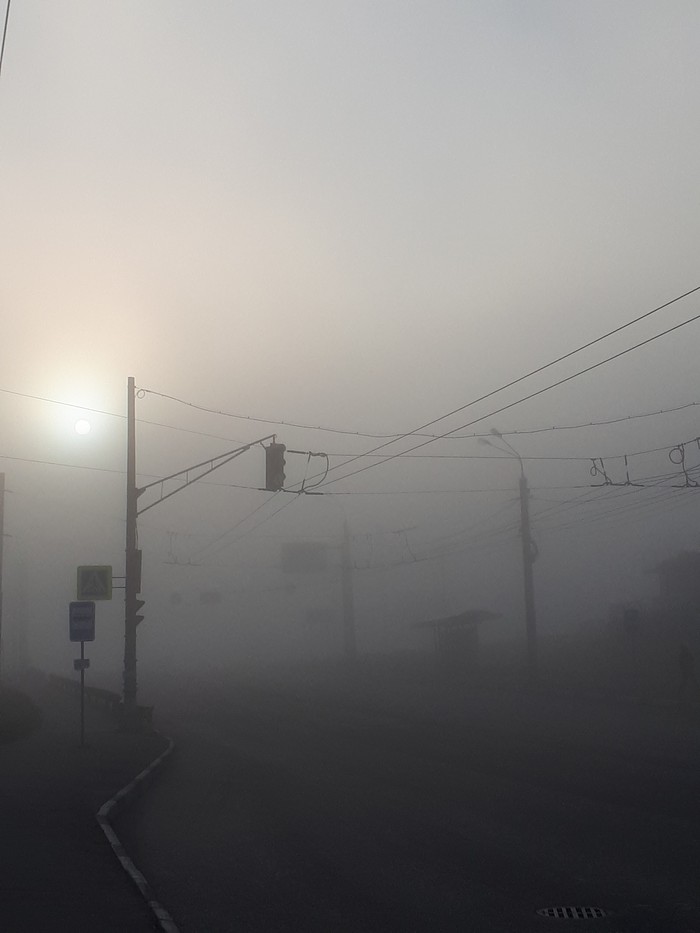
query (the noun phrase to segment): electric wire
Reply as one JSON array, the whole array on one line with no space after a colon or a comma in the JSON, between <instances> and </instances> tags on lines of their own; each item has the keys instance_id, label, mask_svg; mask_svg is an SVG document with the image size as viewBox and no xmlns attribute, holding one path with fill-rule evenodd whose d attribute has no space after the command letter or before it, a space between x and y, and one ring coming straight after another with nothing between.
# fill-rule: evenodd
<instances>
[{"instance_id":1,"label":"electric wire","mask_svg":"<svg viewBox=\"0 0 700 933\"><path fill-rule=\"evenodd\" d=\"M700 313L692 317L591 365L529 394L447 432L435 438L428 439L406 450L392 455L379 463L371 463L335 478L326 480L323 487L358 474L417 450L453 433L493 417L522 403L545 393L626 355L700 319ZM357 456L332 468L333 470L362 458L366 454ZM375 449L366 453L373 453L380 448Z\"/></svg>"},{"instance_id":2,"label":"electric wire","mask_svg":"<svg viewBox=\"0 0 700 933\"><path fill-rule=\"evenodd\" d=\"M592 457L588 455L520 455L523 461L534 462L541 461L552 462L556 461L589 462L594 459L608 461L620 460L670 450L670 444L637 451L631 453L611 454L600 457ZM408 460L500 460L505 461L514 459L509 455L503 454L415 454L408 453L398 455ZM397 455L385 454L363 454L358 457L379 460L387 460L394 459ZM677 447L691 444L697 441L697 436L680 443ZM327 457L354 456L336 453L330 453Z\"/></svg>"},{"instance_id":3,"label":"electric wire","mask_svg":"<svg viewBox=\"0 0 700 933\"><path fill-rule=\"evenodd\" d=\"M550 506L542 510L534 512L533 516L533 520L539 520L549 514L553 513L557 515L572 509L578 508L594 500L600 498L600 494L596 495L594 490L589 489L585 492L579 494L579 495Z\"/></svg>"},{"instance_id":4,"label":"electric wire","mask_svg":"<svg viewBox=\"0 0 700 933\"><path fill-rule=\"evenodd\" d=\"M682 489L655 489L664 482L677 478L677 474L669 473L650 478L656 480L653 486L627 488L608 486L602 486L603 494L588 486L585 492L562 504L552 506L548 509L533 516L533 524L536 524L536 533L565 528L576 527L621 514L636 510L643 510L658 503L656 499L666 501ZM548 522L557 518L562 512L585 505L600 505L638 492L642 489L654 488L653 498L644 503L622 503L596 515L569 520L560 525L553 525ZM432 539L428 545L431 549L445 539L468 536L470 541L492 541L511 534L519 528L519 519L473 537L471 528ZM465 549L471 549L474 544L468 544L464 547L446 549L441 548L439 555L422 558L426 560L435 559L439 556L454 553L460 553ZM514 499L488 518L494 518L519 500ZM549 519L542 520L546 513L551 513Z\"/></svg>"},{"instance_id":5,"label":"electric wire","mask_svg":"<svg viewBox=\"0 0 700 933\"><path fill-rule=\"evenodd\" d=\"M184 405L211 414L281 427L291 427L313 431L317 431L361 438L397 440L409 435L400 432L390 433L374 433L350 430L234 414L194 404L170 395L163 395L152 390L142 390L146 393L177 401ZM691 408L700 408L700 402L693 401L678 406L645 412L634 413L618 417L571 424L555 425L529 429L509 430L499 431L503 437L524 436L555 432L580 430L593 427L606 426L675 413ZM238 438L185 428L180 426L152 420L137 418L137 423L155 426L216 439L238 441ZM451 440L467 440L491 437L489 432L477 432L466 434L453 434L446 437L437 434L414 431L410 436ZM63 405L68 403L1 389L1 392ZM126 415L82 407L83 411L94 412L124 419ZM328 456L339 456L352 457L356 454L335 453Z\"/></svg>"},{"instance_id":6,"label":"electric wire","mask_svg":"<svg viewBox=\"0 0 700 933\"><path fill-rule=\"evenodd\" d=\"M83 470L120 475L125 475L127 471L111 468L106 468L53 461L35 458L31 458L12 456L0 454L0 460L58 467Z\"/></svg>"},{"instance_id":7,"label":"electric wire","mask_svg":"<svg viewBox=\"0 0 700 933\"><path fill-rule=\"evenodd\" d=\"M190 559L198 556L230 534L268 504L272 500L276 498L277 494L275 491L272 496L267 498L252 510L240 519L229 529L206 544L197 549L190 554Z\"/></svg>"},{"instance_id":8,"label":"electric wire","mask_svg":"<svg viewBox=\"0 0 700 933\"><path fill-rule=\"evenodd\" d=\"M2 40L0 47L0 75L2 72L2 66L4 61L4 57L8 28L11 0L7 0L4 21Z\"/></svg>"},{"instance_id":9,"label":"electric wire","mask_svg":"<svg viewBox=\"0 0 700 933\"><path fill-rule=\"evenodd\" d=\"M368 452L373 453L399 440L412 436L425 429L526 380L628 328L634 325L700 290L700 284L651 310L574 349L514 380L442 415L423 424L412 430L396 436ZM174 396L146 389L140 389L145 394L152 394L209 413L247 420L247 416L242 416L206 408L183 400ZM272 423L291 427L308 428L311 426L286 422L277 422L260 419L264 423ZM336 433L357 433L339 431ZM448 435L438 435L437 439Z\"/></svg>"},{"instance_id":10,"label":"electric wire","mask_svg":"<svg viewBox=\"0 0 700 933\"><path fill-rule=\"evenodd\" d=\"M530 378L620 332L700 290L700 285L678 296L624 324L533 370L441 416L419 426L412 431L406 433L396 440L400 440L448 418ZM474 421L437 437L436 439L453 434L455 430L461 430L478 422ZM380 445L365 453L373 453L397 441L393 440ZM345 464L340 464L332 469L339 468Z\"/></svg>"},{"instance_id":11,"label":"electric wire","mask_svg":"<svg viewBox=\"0 0 700 933\"><path fill-rule=\"evenodd\" d=\"M330 496L369 495L406 495L429 494L470 494L475 493L486 494L494 492L499 493L512 493L512 487L492 487L490 488L481 488L454 490L427 489L411 490L379 490L362 492L348 491L331 491L323 495ZM107 468L33 458L11 456L0 453L0 460L96 472L125 476L127 471L123 469ZM209 481L203 480L199 485L223 488L228 488L259 492L266 492L264 488L252 485ZM547 490L584 488L576 486L563 485L532 487L534 489ZM150 479L160 480L159 475L139 472L138 476ZM285 489L279 491L296 497L300 494L296 491ZM589 483L584 487L589 489Z\"/></svg>"},{"instance_id":12,"label":"electric wire","mask_svg":"<svg viewBox=\"0 0 700 933\"><path fill-rule=\"evenodd\" d=\"M462 537L473 533L475 527L482 525L486 521L495 519L502 515L506 510L510 510L517 499L511 499L495 511L471 524L468 529L462 529L458 531L447 533L431 539L430 546L434 546L445 540Z\"/></svg>"},{"instance_id":13,"label":"electric wire","mask_svg":"<svg viewBox=\"0 0 700 933\"><path fill-rule=\"evenodd\" d=\"M141 388L144 393L167 398L207 413L259 423L299 428L371 439L399 439L409 436L422 437L452 441L489 438L491 432L475 432L467 434L451 433L447 435L420 432L383 434L355 431L239 415L200 406L172 396ZM631 414L613 418L527 429L499 431L503 437L522 436L564 431L569 431L616 424L679 412L687 409L700 407L700 402L692 401L679 406ZM0 393L75 409L83 413L97 414L123 420L127 418L125 414L4 388L0 388ZM244 439L189 428L160 421L137 417L137 425L152 426L222 441L238 443L245 443ZM370 453L363 454L335 453L328 456L345 457L370 457ZM525 457L530 460L539 458Z\"/></svg>"},{"instance_id":14,"label":"electric wire","mask_svg":"<svg viewBox=\"0 0 700 933\"><path fill-rule=\"evenodd\" d=\"M264 517L254 525L244 531L233 540L227 542L210 554L207 559L209 559L227 548L239 543L242 539L253 532L276 516L282 511L287 508L300 498L298 495L293 498L287 500L277 509L268 515ZM229 529L228 534L234 529ZM247 516L249 519L253 513Z\"/></svg>"},{"instance_id":15,"label":"electric wire","mask_svg":"<svg viewBox=\"0 0 700 933\"><path fill-rule=\"evenodd\" d=\"M479 487L455 489L425 489L347 490L331 490L323 493L324 496L386 496L443 495L500 494L513 492L513 486L504 487ZM0 460L23 463L111 474L121 476L126 476L126 470L122 469L100 467L34 458L20 457L0 454ZM590 483L554 484L530 487L530 492L560 491L582 489L589 490L597 486ZM236 489L257 492L267 492L264 487L243 484L202 480L200 486ZM139 471L139 477L160 481L162 477L158 474L152 474ZM296 497L300 494L298 490L285 489L278 491ZM600 488L612 489L625 484L599 484ZM648 479L657 479L658 477L640 477L640 482L644 483ZM660 474L657 476L672 476L679 477L678 473ZM669 446L658 450L670 450ZM571 500L556 500L564 503Z\"/></svg>"},{"instance_id":16,"label":"electric wire","mask_svg":"<svg viewBox=\"0 0 700 933\"><path fill-rule=\"evenodd\" d=\"M508 525L498 528L472 539L470 543L441 551L438 555L422 558L426 560L436 559L441 556L448 556L452 554L459 554L503 542L504 539L512 535L519 527L519 520ZM643 513L656 506L666 505L675 499L682 489L667 489L654 494L654 499L644 503L631 503L619 509L620 514L627 517L627 522L639 514L644 517ZM559 525L549 525L542 528L539 523L534 530L536 536L545 538L549 533L591 524L608 519L616 519L618 515L605 513L597 516L589 516L579 519L569 520Z\"/></svg>"},{"instance_id":17,"label":"electric wire","mask_svg":"<svg viewBox=\"0 0 700 933\"><path fill-rule=\"evenodd\" d=\"M568 425L559 425L530 429L508 431L504 430L499 432L503 436L520 436L562 431L572 431L591 427L606 426L678 412L694 407L700 407L700 402L693 401L682 405L664 409L660 409L648 412L636 413L615 418L586 422L575 423ZM468 438L489 437L491 434L476 434L462 435L454 434L453 438Z\"/></svg>"},{"instance_id":18,"label":"electric wire","mask_svg":"<svg viewBox=\"0 0 700 933\"><path fill-rule=\"evenodd\" d=\"M17 391L4 388L0 388L0 393L31 400L38 401L73 409L83 413L97 414L126 421L128 416L124 413L120 413L64 401L47 397ZM162 422L136 417L136 425L148 425L223 441L238 443L246 443L242 439L183 427Z\"/></svg>"},{"instance_id":19,"label":"electric wire","mask_svg":"<svg viewBox=\"0 0 700 933\"><path fill-rule=\"evenodd\" d=\"M439 560L453 555L466 553L472 550L478 550L499 543L504 536L510 537L517 528L518 523L516 522L473 537L468 544L441 549L436 554L430 554L419 557L414 560L405 560L383 565L375 565L364 569L370 570L391 569L398 567Z\"/></svg>"},{"instance_id":20,"label":"electric wire","mask_svg":"<svg viewBox=\"0 0 700 933\"><path fill-rule=\"evenodd\" d=\"M629 496L637 492L641 489L656 489L678 477L678 473L664 473L640 478L640 484L627 486L623 484L619 485L605 484L591 487L588 492L553 505L548 508L538 512L534 516L540 528L550 518L555 518L564 513L583 506L596 506ZM603 495L595 490L604 490Z\"/></svg>"},{"instance_id":21,"label":"electric wire","mask_svg":"<svg viewBox=\"0 0 700 933\"><path fill-rule=\"evenodd\" d=\"M498 487L463 489L427 489L405 490L331 490L322 494L327 497L352 496L422 495L426 494L433 495L463 495L468 494L513 493L513 486L507 487ZM573 490L578 489L590 489L590 483L583 484L570 484L530 487L532 491Z\"/></svg>"},{"instance_id":22,"label":"electric wire","mask_svg":"<svg viewBox=\"0 0 700 933\"><path fill-rule=\"evenodd\" d=\"M643 490L654 490L647 502L654 502L656 498L672 492L678 491L682 492L691 487L679 486L675 484L671 486L664 485L679 477L675 472L647 478L647 484L643 486L636 486L625 489L618 489L617 494L612 494L600 499L592 499L585 504L598 505L639 493ZM619 503L595 516L587 516L573 520L572 524L585 521L589 518L593 519L626 511L630 508L644 508L646 503L639 504L635 501L634 503ZM558 512L554 512L550 517L556 519L563 509ZM539 523L538 527L545 527L546 519ZM697 472L700 467L694 467L691 472ZM614 487L604 487L611 490Z\"/></svg>"},{"instance_id":23,"label":"electric wire","mask_svg":"<svg viewBox=\"0 0 700 933\"><path fill-rule=\"evenodd\" d=\"M612 520L622 523L621 519L624 515L633 518L637 516L644 517L648 511L662 505L666 506L670 502L678 498L682 499L684 490L671 488L655 491L652 498L644 502L627 503L599 514L586 516L578 519L569 520L563 523L551 525L543 525L538 529L538 533L544 536L550 532L564 530L574 527L578 529L590 525Z\"/></svg>"},{"instance_id":24,"label":"electric wire","mask_svg":"<svg viewBox=\"0 0 700 933\"><path fill-rule=\"evenodd\" d=\"M630 504L626 502L616 504L615 500L631 495L638 494L642 491L636 488L613 495L588 500L585 504L595 507L601 507L612 503L612 507L604 508L592 517L587 509L587 514L574 517L566 516L563 523L570 526L587 523L591 518L598 519L609 514L614 514L620 509L625 510ZM557 527L556 520L560 518L564 512L572 510L563 508L561 511L551 513L547 516L541 515L537 517L537 525L538 531L545 531L549 528ZM658 496L658 490L654 489L653 497ZM640 505L636 502L632 504L636 508ZM556 524L551 524L553 519Z\"/></svg>"}]
</instances>

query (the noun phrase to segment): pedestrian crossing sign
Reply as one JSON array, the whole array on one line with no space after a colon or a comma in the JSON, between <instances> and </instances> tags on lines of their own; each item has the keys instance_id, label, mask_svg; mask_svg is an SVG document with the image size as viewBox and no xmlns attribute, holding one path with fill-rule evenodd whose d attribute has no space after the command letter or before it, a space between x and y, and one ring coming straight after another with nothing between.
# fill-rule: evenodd
<instances>
[{"instance_id":1,"label":"pedestrian crossing sign","mask_svg":"<svg viewBox=\"0 0 700 933\"><path fill-rule=\"evenodd\" d=\"M79 566L77 570L77 599L81 601L90 600L112 600L112 565L109 566Z\"/></svg>"}]
</instances>

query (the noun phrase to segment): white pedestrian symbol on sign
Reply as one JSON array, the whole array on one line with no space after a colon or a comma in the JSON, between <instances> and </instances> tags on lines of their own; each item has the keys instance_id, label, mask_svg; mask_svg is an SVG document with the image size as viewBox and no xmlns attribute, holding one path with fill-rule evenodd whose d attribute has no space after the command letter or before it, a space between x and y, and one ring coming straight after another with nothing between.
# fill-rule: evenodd
<instances>
[{"instance_id":1,"label":"white pedestrian symbol on sign","mask_svg":"<svg viewBox=\"0 0 700 933\"><path fill-rule=\"evenodd\" d=\"M77 595L79 600L108 600L112 598L112 566L79 566L77 576Z\"/></svg>"},{"instance_id":2,"label":"white pedestrian symbol on sign","mask_svg":"<svg viewBox=\"0 0 700 933\"><path fill-rule=\"evenodd\" d=\"M82 589L84 593L92 595L103 595L106 591L105 582L103 578L95 572L92 572L88 577L83 576L82 585Z\"/></svg>"}]
</instances>

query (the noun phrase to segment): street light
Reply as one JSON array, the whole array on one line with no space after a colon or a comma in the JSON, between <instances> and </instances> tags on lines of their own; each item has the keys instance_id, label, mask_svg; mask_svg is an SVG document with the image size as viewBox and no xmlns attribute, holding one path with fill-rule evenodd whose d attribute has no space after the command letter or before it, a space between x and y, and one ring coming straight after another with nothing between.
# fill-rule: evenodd
<instances>
[{"instance_id":1,"label":"street light","mask_svg":"<svg viewBox=\"0 0 700 933\"><path fill-rule=\"evenodd\" d=\"M534 590L533 567L537 552L531 533L529 510L529 490L522 457L518 451L508 442L498 430L492 428L489 432L500 440L504 447L494 443L487 438L480 438L479 441L518 459L521 473L519 484L521 516L521 533L524 587L528 665L528 672L532 680L536 679L538 666L537 649L536 616Z\"/></svg>"}]
</instances>

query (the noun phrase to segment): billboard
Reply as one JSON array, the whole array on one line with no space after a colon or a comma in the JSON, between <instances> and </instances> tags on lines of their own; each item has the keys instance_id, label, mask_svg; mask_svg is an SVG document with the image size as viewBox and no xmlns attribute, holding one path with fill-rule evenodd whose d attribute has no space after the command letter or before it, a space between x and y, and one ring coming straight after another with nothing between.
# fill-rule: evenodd
<instances>
[{"instance_id":1,"label":"billboard","mask_svg":"<svg viewBox=\"0 0 700 933\"><path fill-rule=\"evenodd\" d=\"M318 542L295 542L283 544L281 550L281 570L286 573L312 573L326 570L328 565L328 546Z\"/></svg>"}]
</instances>

